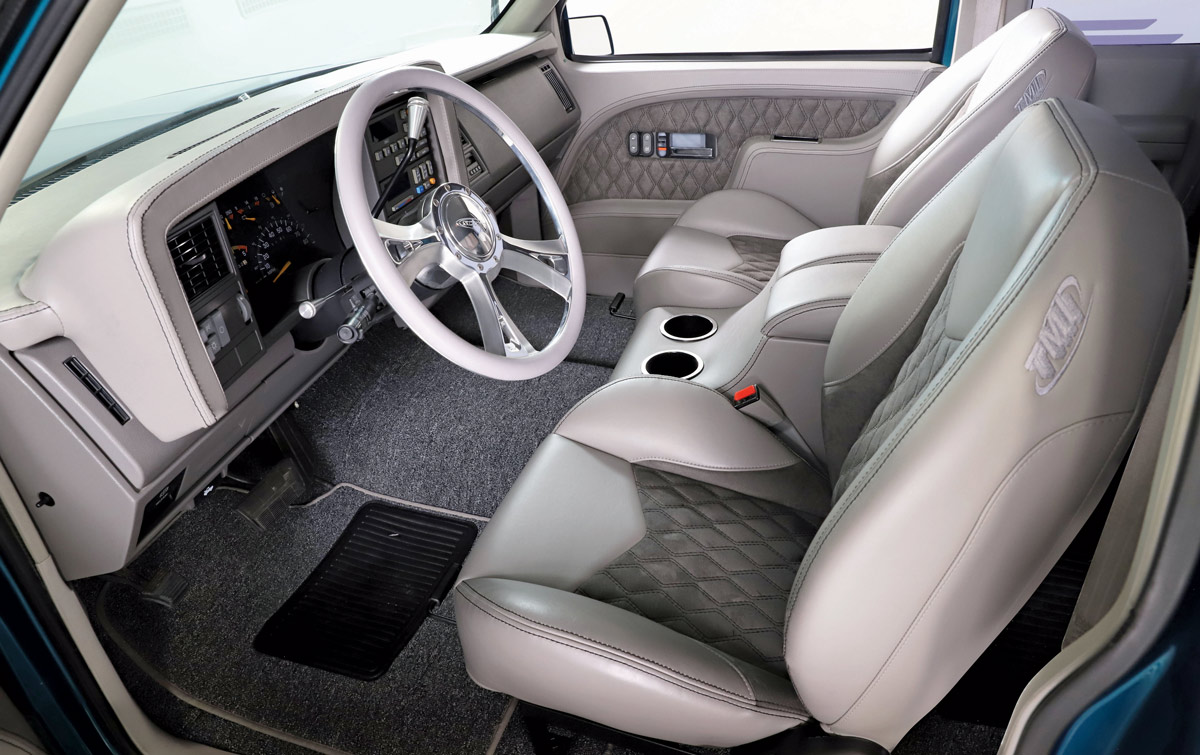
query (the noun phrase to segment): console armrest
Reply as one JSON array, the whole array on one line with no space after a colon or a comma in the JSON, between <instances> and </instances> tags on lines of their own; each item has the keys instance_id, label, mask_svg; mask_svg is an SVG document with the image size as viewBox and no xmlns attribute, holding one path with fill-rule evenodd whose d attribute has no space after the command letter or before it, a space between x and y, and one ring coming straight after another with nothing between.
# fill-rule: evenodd
<instances>
[{"instance_id":1,"label":"console armrest","mask_svg":"<svg viewBox=\"0 0 1200 755\"><path fill-rule=\"evenodd\" d=\"M794 239L783 248L777 278L801 269L821 265L850 262L874 262L900 231L901 227L878 225L859 225L825 228L816 230Z\"/></svg>"},{"instance_id":2,"label":"console armrest","mask_svg":"<svg viewBox=\"0 0 1200 755\"><path fill-rule=\"evenodd\" d=\"M769 291L762 332L767 336L824 342L828 342L843 309L882 252L900 231L899 227L866 225L821 229L795 239L784 248L779 269Z\"/></svg>"}]
</instances>

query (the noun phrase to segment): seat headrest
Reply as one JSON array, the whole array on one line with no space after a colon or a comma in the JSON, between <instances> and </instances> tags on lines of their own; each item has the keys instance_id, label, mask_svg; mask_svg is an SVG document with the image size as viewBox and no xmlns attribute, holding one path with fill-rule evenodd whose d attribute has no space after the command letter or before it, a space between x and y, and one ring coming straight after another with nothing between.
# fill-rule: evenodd
<instances>
[{"instance_id":1,"label":"seat headrest","mask_svg":"<svg viewBox=\"0 0 1200 755\"><path fill-rule=\"evenodd\" d=\"M860 221L902 226L960 169L1024 109L1041 98L1082 98L1089 88L1095 65L1095 52L1089 41L1073 23L1054 11L1038 7L1020 15L954 63L920 92L886 132L872 159L862 193Z\"/></svg>"}]
</instances>

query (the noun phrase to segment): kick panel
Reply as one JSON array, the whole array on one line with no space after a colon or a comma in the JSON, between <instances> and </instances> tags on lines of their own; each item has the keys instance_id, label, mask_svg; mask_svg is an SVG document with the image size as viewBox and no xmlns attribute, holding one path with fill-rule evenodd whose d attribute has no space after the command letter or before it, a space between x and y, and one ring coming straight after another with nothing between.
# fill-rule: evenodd
<instances>
[{"instance_id":1,"label":"kick panel","mask_svg":"<svg viewBox=\"0 0 1200 755\"><path fill-rule=\"evenodd\" d=\"M883 123L896 103L889 99L827 98L711 98L683 100L640 106L613 116L588 138L563 188L569 204L601 199L645 199L694 200L725 187L742 143L754 136L774 136L808 141L849 138L865 134ZM711 150L710 159L677 159L673 149L663 154L664 159L646 157L657 153L657 139L659 135L701 135L709 140L701 144L687 146ZM638 154L634 154L632 134L655 137L638 144Z\"/></svg>"}]
</instances>

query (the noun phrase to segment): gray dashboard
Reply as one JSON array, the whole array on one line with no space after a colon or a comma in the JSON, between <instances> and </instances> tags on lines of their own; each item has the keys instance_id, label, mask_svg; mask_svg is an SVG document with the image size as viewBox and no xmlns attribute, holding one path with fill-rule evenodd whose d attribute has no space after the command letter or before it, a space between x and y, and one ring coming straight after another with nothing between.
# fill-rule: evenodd
<instances>
[{"instance_id":1,"label":"gray dashboard","mask_svg":"<svg viewBox=\"0 0 1200 755\"><path fill-rule=\"evenodd\" d=\"M472 83L506 110L551 163L562 151L578 123L578 110L546 72L552 43L540 35L487 35L459 45L444 43L284 87L210 115L113 156L15 203L0 224L0 244L16 247L28 260L0 299L0 425L19 430L0 433L0 452L65 577L72 579L118 570L159 534L223 468L300 395L347 348L335 339L298 340L286 317L263 329L239 301L252 288L226 235L222 250L234 273L220 276L209 300L187 295L168 242L201 217L221 228L237 189L267 173L291 156L331 139L343 106L359 82L376 71L404 64L435 65ZM466 142L444 138L435 151L436 170L446 179L472 184L499 212L528 182L505 143L472 117L459 120ZM227 335L237 364L226 368L205 319L218 310L247 328ZM439 134L459 132L452 106L436 100L431 121ZM346 253L346 237L321 230L322 256ZM328 207L337 209L330 184Z\"/></svg>"}]
</instances>

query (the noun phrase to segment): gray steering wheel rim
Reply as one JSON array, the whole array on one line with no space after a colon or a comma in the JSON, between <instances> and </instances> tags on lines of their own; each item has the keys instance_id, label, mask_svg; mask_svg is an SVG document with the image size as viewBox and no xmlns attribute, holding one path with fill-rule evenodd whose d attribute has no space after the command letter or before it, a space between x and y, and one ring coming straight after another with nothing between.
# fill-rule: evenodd
<instances>
[{"instance_id":1,"label":"gray steering wheel rim","mask_svg":"<svg viewBox=\"0 0 1200 755\"><path fill-rule=\"evenodd\" d=\"M561 363L574 346L582 325L586 292L582 252L568 206L551 173L534 146L507 115L480 92L454 77L428 68L404 67L381 73L362 83L349 99L340 118L335 140L334 161L336 182L347 228L368 273L393 310L414 333L443 357L472 372L500 380L525 380L543 375ZM565 316L555 337L542 349L517 357L491 353L468 342L448 328L421 301L402 276L371 216L362 159L362 139L374 110L385 101L407 91L419 91L443 96L475 115L505 141L532 178L548 208L566 251L570 284Z\"/></svg>"}]
</instances>

